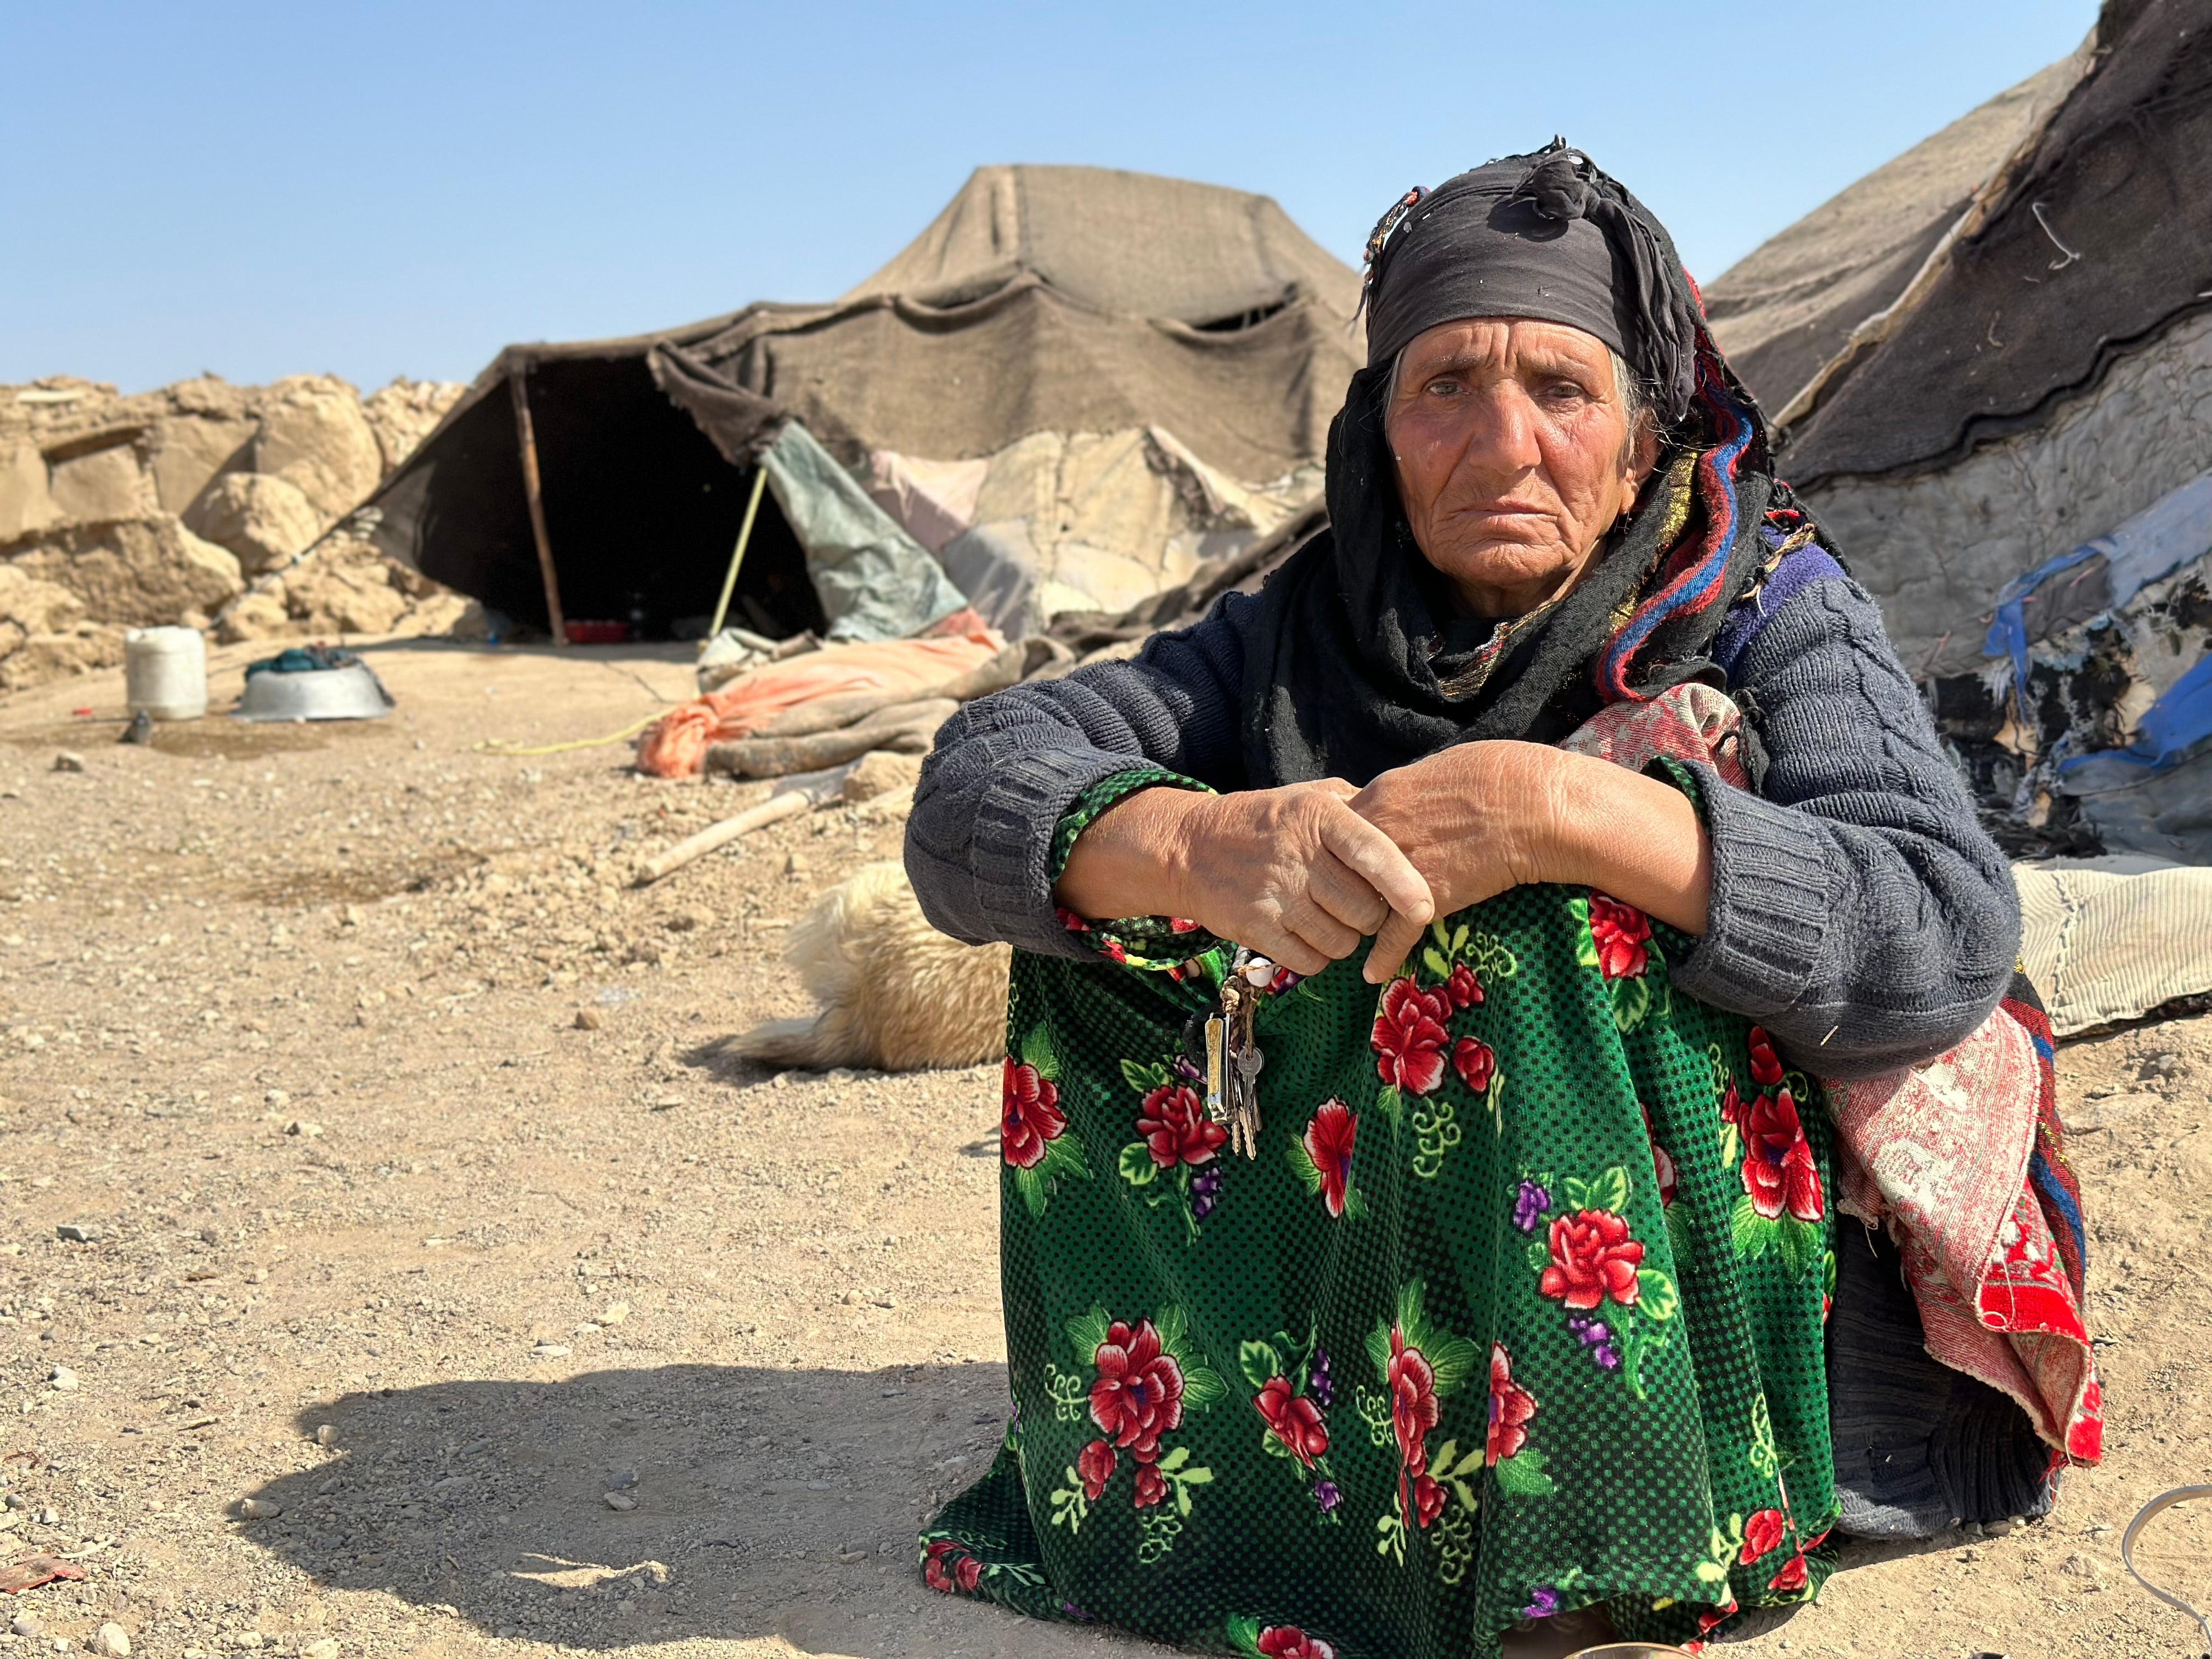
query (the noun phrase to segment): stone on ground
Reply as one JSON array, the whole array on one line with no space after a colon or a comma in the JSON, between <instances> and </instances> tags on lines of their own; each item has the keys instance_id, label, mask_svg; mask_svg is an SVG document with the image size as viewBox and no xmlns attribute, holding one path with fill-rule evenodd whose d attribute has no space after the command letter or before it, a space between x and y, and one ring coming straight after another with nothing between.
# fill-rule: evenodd
<instances>
[{"instance_id":1,"label":"stone on ground","mask_svg":"<svg viewBox=\"0 0 2212 1659\"><path fill-rule=\"evenodd\" d=\"M842 799L848 803L860 803L916 784L921 767L921 757L899 755L877 750L862 757L848 774L842 784Z\"/></svg>"},{"instance_id":2,"label":"stone on ground","mask_svg":"<svg viewBox=\"0 0 2212 1659\"><path fill-rule=\"evenodd\" d=\"M284 477L256 473L230 472L214 480L185 515L185 522L195 533L234 553L246 574L254 574L284 564L313 544L323 527L320 517L297 485Z\"/></svg>"},{"instance_id":3,"label":"stone on ground","mask_svg":"<svg viewBox=\"0 0 2212 1659\"><path fill-rule=\"evenodd\" d=\"M283 477L296 486L326 526L352 510L377 486L383 471L382 451L352 386L335 376L301 375L279 380L270 387L254 448L254 471Z\"/></svg>"},{"instance_id":4,"label":"stone on ground","mask_svg":"<svg viewBox=\"0 0 2212 1659\"><path fill-rule=\"evenodd\" d=\"M76 523L131 519L160 510L151 479L142 465L131 432L127 435L100 448L50 461L49 486L52 501L64 519Z\"/></svg>"},{"instance_id":5,"label":"stone on ground","mask_svg":"<svg viewBox=\"0 0 2212 1659\"><path fill-rule=\"evenodd\" d=\"M71 625L84 618L84 604L74 592L57 583L39 579L17 565L0 562L0 618L16 624L27 634L51 633Z\"/></svg>"},{"instance_id":6,"label":"stone on ground","mask_svg":"<svg viewBox=\"0 0 2212 1659\"><path fill-rule=\"evenodd\" d=\"M189 414L156 421L151 431L149 468L161 510L187 515L198 499L219 476L230 474L247 465L258 426L252 418ZM237 389L223 387L235 398Z\"/></svg>"},{"instance_id":7,"label":"stone on ground","mask_svg":"<svg viewBox=\"0 0 2212 1659\"><path fill-rule=\"evenodd\" d=\"M27 635L16 646L0 655L0 691L18 690L124 662L125 654L124 629L83 622L65 631ZM5 646L14 631L12 624L0 624L0 646Z\"/></svg>"},{"instance_id":8,"label":"stone on ground","mask_svg":"<svg viewBox=\"0 0 2212 1659\"><path fill-rule=\"evenodd\" d=\"M70 526L16 556L14 564L29 576L64 587L78 598L90 614L103 623L126 627L175 623L185 611L214 611L245 587L239 561L233 553L192 533L175 517L161 514L137 519Z\"/></svg>"},{"instance_id":9,"label":"stone on ground","mask_svg":"<svg viewBox=\"0 0 2212 1659\"><path fill-rule=\"evenodd\" d=\"M343 539L328 545L311 559L287 573L283 581L288 613L313 634L379 634L391 631L409 609L409 597L392 585L396 568L369 544Z\"/></svg>"},{"instance_id":10,"label":"stone on ground","mask_svg":"<svg viewBox=\"0 0 2212 1659\"><path fill-rule=\"evenodd\" d=\"M377 438L386 471L394 471L431 431L468 388L463 384L430 381L410 381L401 377L362 400L363 413Z\"/></svg>"},{"instance_id":11,"label":"stone on ground","mask_svg":"<svg viewBox=\"0 0 2212 1659\"><path fill-rule=\"evenodd\" d=\"M278 581L246 594L219 618L214 634L218 643L231 644L301 635L304 631L288 612L283 584Z\"/></svg>"}]
</instances>

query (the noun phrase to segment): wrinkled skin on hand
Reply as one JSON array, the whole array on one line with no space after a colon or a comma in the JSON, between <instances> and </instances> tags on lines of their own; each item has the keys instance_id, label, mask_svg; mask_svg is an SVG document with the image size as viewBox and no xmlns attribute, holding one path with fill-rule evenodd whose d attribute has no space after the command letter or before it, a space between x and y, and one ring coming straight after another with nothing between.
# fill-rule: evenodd
<instances>
[{"instance_id":1,"label":"wrinkled skin on hand","mask_svg":"<svg viewBox=\"0 0 2212 1659\"><path fill-rule=\"evenodd\" d=\"M1056 896L1067 907L1093 918L1163 913L1187 917L1301 974L1313 974L1351 953L1396 913L1418 932L1435 912L1426 885L1389 837L1346 805L1355 790L1343 780L1325 781L1210 796L1164 787L1140 791L1102 815L1079 840L1060 878Z\"/></svg>"}]
</instances>

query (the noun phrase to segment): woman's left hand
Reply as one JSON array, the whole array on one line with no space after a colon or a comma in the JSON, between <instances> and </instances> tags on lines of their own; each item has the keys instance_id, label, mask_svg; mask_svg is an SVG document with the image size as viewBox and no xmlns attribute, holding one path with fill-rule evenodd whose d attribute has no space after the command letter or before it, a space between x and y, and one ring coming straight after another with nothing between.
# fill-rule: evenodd
<instances>
[{"instance_id":1,"label":"woman's left hand","mask_svg":"<svg viewBox=\"0 0 2212 1659\"><path fill-rule=\"evenodd\" d=\"M1459 744L1376 776L1348 803L1394 842L1429 884L1438 918L1516 885L1547 879L1541 852L1553 838L1555 777L1547 762L1561 751L1532 743L1496 741ZM1364 977L1380 984L1393 975L1420 938L1421 929L1395 915L1386 919L1368 956Z\"/></svg>"},{"instance_id":2,"label":"woman's left hand","mask_svg":"<svg viewBox=\"0 0 2212 1659\"><path fill-rule=\"evenodd\" d=\"M1350 801L1352 809L1389 836L1428 884L1439 917L1520 884L1552 881L1589 885L1694 934L1705 932L1711 883L1711 848L1695 808L1680 790L1605 760L1523 741L1487 741L1459 744L1377 776ZM1395 975L1423 930L1395 913L1387 918L1368 956L1364 976L1379 984Z\"/></svg>"}]
</instances>

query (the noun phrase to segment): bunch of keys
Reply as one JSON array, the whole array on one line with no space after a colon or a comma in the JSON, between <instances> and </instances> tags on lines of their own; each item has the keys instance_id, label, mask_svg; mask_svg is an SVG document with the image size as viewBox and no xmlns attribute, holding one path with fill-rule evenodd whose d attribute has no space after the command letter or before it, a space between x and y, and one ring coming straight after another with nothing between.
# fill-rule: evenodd
<instances>
[{"instance_id":1,"label":"bunch of keys","mask_svg":"<svg viewBox=\"0 0 2212 1659\"><path fill-rule=\"evenodd\" d=\"M1249 1160L1256 1158L1260 1115L1256 1080L1265 1059L1255 1038L1255 1015L1263 988L1270 985L1278 973L1273 962L1240 947L1222 984L1220 1013L1207 1016L1204 1028L1206 1092L1205 1107L1210 1121L1228 1128L1231 1151L1242 1151Z\"/></svg>"}]
</instances>

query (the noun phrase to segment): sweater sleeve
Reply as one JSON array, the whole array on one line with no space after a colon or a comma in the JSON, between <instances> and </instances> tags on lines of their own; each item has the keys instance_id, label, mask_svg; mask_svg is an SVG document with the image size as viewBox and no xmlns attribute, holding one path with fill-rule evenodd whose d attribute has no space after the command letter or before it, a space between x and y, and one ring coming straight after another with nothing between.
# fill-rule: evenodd
<instances>
[{"instance_id":1,"label":"sweater sleeve","mask_svg":"<svg viewBox=\"0 0 2212 1659\"><path fill-rule=\"evenodd\" d=\"M1088 789L1135 764L1152 763L1218 789L1241 787L1242 625L1253 598L1231 592L1192 629L1155 637L1132 661L1097 663L1059 680L1021 684L965 705L941 728L921 778L905 842L905 865L926 918L939 930L969 943L1006 941L1040 953L1095 960L1094 952L1061 925L1052 896L1054 834L1062 817Z\"/></svg>"},{"instance_id":2,"label":"sweater sleeve","mask_svg":"<svg viewBox=\"0 0 2212 1659\"><path fill-rule=\"evenodd\" d=\"M1675 984L1697 999L1760 1021L1796 1061L1814 1072L1853 1078L1928 1060L1960 1042L1991 1012L2008 985L2021 936L2018 900L2006 859L1978 823L1968 793L1945 755L1915 688L1885 635L1878 606L1857 584L1840 576L1811 583L1765 617L1737 661L1731 687L1761 737L1768 763L1759 794L1708 783L1702 794L1714 853L1708 932L1674 974Z\"/></svg>"}]
</instances>

